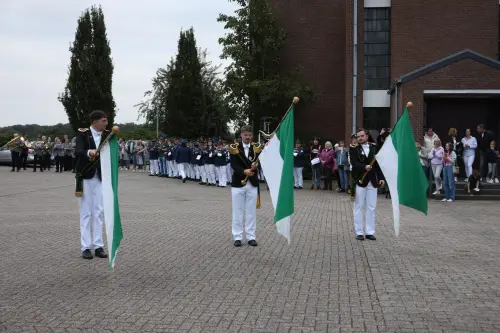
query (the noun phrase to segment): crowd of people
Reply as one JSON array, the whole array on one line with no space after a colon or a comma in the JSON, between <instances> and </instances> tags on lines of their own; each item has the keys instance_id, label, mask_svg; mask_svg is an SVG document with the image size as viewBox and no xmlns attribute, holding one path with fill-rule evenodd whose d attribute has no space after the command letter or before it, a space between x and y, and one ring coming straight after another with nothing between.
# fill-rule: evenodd
<instances>
[{"instance_id":1,"label":"crowd of people","mask_svg":"<svg viewBox=\"0 0 500 333\"><path fill-rule=\"evenodd\" d=\"M146 141L136 140L132 136L129 140L119 139L120 169L141 172L149 172L149 176L181 179L183 182L196 181L201 185L223 187L227 186L233 172L230 166L229 142L219 138L191 140L164 137ZM460 139L456 128L450 128L447 141L443 144L439 136L429 126L421 142L416 142L416 147L424 173L435 183L434 196L444 192L443 201L455 201L457 178L459 174L465 175L466 188L468 193L472 195L481 193L482 183L499 183L498 172L499 152L492 132L485 129L485 125L478 125L476 129L478 134L475 138L469 128ZM348 144L343 140L333 144L329 140L322 144L319 137L313 137L307 146L297 139L294 151L294 188L299 190L304 188L304 168L310 167L312 180L310 189L351 193L351 174L350 150L358 145L357 138L354 133ZM70 140L66 134L63 138L56 137L53 142L50 137L40 136L33 142L16 134L7 145L12 155L12 171L27 170L27 156L31 149L34 158L33 171L42 171L50 170L53 164L56 172L74 171L75 159L75 138ZM379 150L391 129L383 128L375 141L369 135L369 141ZM477 156L480 160L479 168L472 169ZM265 176L260 168L259 177L262 181ZM388 191L387 186L380 191Z\"/></svg>"},{"instance_id":2,"label":"crowd of people","mask_svg":"<svg viewBox=\"0 0 500 333\"><path fill-rule=\"evenodd\" d=\"M456 190L456 185L459 175L465 175L466 189L467 193L471 195L480 194L483 183L499 183L498 174L498 165L500 153L497 148L493 133L485 128L484 124L479 124L476 129L478 134L474 138L470 129L466 129L463 137L460 139L456 128L450 128L448 134L448 139L443 146L442 141L432 128L428 128L424 136L423 145L417 144L417 149L424 172L428 175L429 179L434 179L435 189L432 195L438 195L444 190L445 197L441 200L450 202L455 200ZM475 159L479 157L479 168L473 169Z\"/></svg>"}]
</instances>

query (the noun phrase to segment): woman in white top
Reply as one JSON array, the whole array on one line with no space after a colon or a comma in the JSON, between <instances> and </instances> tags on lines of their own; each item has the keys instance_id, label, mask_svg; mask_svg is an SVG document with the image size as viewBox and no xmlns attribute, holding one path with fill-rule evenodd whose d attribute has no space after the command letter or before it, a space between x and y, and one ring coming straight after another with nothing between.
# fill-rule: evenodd
<instances>
[{"instance_id":1,"label":"woman in white top","mask_svg":"<svg viewBox=\"0 0 500 333\"><path fill-rule=\"evenodd\" d=\"M467 178L466 180L467 182L469 178L472 173L472 167L475 157L475 151L477 147L477 141L475 137L471 136L471 131L470 129L466 129L465 136L461 141L463 145L464 149L463 153L463 157L465 168Z\"/></svg>"}]
</instances>

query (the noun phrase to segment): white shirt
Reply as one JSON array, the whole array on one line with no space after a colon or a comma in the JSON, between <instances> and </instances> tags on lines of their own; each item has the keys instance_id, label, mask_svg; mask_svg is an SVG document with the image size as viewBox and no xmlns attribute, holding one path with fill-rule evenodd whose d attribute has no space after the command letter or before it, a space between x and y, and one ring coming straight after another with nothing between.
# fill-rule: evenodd
<instances>
[{"instance_id":1,"label":"white shirt","mask_svg":"<svg viewBox=\"0 0 500 333\"><path fill-rule=\"evenodd\" d=\"M365 154L365 156L368 156L369 154L369 144L367 143L365 144L363 144L361 145Z\"/></svg>"},{"instance_id":2,"label":"white shirt","mask_svg":"<svg viewBox=\"0 0 500 333\"><path fill-rule=\"evenodd\" d=\"M96 146L96 148L99 147L101 139L102 133L97 131L92 127L90 127L90 130ZM90 159L90 155L89 152L87 152L87 155Z\"/></svg>"},{"instance_id":3,"label":"white shirt","mask_svg":"<svg viewBox=\"0 0 500 333\"><path fill-rule=\"evenodd\" d=\"M243 144L245 155L248 159L249 154L250 144Z\"/></svg>"}]
</instances>

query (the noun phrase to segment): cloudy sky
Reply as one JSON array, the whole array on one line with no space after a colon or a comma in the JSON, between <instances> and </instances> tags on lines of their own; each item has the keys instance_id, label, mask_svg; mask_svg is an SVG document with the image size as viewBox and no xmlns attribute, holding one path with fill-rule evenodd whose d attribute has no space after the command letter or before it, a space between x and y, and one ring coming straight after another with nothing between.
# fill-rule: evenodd
<instances>
[{"instance_id":1,"label":"cloudy sky","mask_svg":"<svg viewBox=\"0 0 500 333\"><path fill-rule=\"evenodd\" d=\"M69 45L73 41L77 20L82 11L94 4L101 5L104 13L115 67L113 89L115 101L119 110L116 119L117 123L130 122L137 122L137 110L132 106L141 101L144 92L151 87L151 79L159 67L164 67L175 53L180 29L194 28L198 46L208 49L210 59L215 63L228 64L218 58L222 50L217 41L224 33L223 25L215 20L219 13L232 13L237 7L227 0L143 0L139 1L127 0L103 0L99 3L85 0L0 0L0 127L17 124L34 124L47 125L59 123L68 123L66 113L57 99L58 93L63 91L67 76L67 68L70 58Z\"/></svg>"}]
</instances>

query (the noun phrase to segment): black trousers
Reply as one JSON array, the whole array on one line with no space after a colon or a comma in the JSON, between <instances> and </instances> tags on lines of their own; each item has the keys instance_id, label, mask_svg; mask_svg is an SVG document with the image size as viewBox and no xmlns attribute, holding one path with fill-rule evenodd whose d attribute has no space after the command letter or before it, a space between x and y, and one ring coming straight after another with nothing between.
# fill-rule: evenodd
<instances>
[{"instance_id":1,"label":"black trousers","mask_svg":"<svg viewBox=\"0 0 500 333\"><path fill-rule=\"evenodd\" d=\"M48 169L49 171L51 168L51 161L50 154L47 153L47 154L42 155L42 164L44 169Z\"/></svg>"},{"instance_id":2,"label":"black trousers","mask_svg":"<svg viewBox=\"0 0 500 333\"><path fill-rule=\"evenodd\" d=\"M12 165L12 171L14 171L17 166L17 170L21 169L20 168L19 166L20 160L20 152L16 151L11 151Z\"/></svg>"},{"instance_id":3,"label":"black trousers","mask_svg":"<svg viewBox=\"0 0 500 333\"><path fill-rule=\"evenodd\" d=\"M65 156L64 157L64 171L68 171L72 170L72 157L71 155L67 155Z\"/></svg>"},{"instance_id":4,"label":"black trousers","mask_svg":"<svg viewBox=\"0 0 500 333\"><path fill-rule=\"evenodd\" d=\"M39 155L34 155L34 160L33 171L36 171L37 167L37 163L39 166L39 168L42 173L44 171L44 167L43 156Z\"/></svg>"},{"instance_id":5,"label":"black trousers","mask_svg":"<svg viewBox=\"0 0 500 333\"><path fill-rule=\"evenodd\" d=\"M63 168L64 160L64 156L55 156L55 162L56 172L62 172Z\"/></svg>"},{"instance_id":6,"label":"black trousers","mask_svg":"<svg viewBox=\"0 0 500 333\"><path fill-rule=\"evenodd\" d=\"M330 168L323 168L324 184L324 190L332 190L332 188L333 170Z\"/></svg>"},{"instance_id":7,"label":"black trousers","mask_svg":"<svg viewBox=\"0 0 500 333\"><path fill-rule=\"evenodd\" d=\"M22 167L25 171L27 167L27 163L28 153L21 152L20 157L18 163L18 170Z\"/></svg>"}]
</instances>

